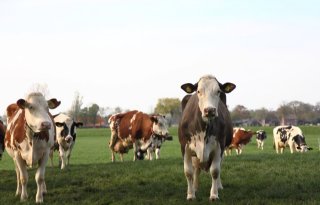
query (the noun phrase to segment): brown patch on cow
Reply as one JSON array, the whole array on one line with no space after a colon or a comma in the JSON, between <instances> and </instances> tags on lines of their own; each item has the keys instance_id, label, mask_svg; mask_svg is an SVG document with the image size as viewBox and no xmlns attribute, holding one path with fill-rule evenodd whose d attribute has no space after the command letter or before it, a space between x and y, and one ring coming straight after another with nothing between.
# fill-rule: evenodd
<instances>
[{"instance_id":1,"label":"brown patch on cow","mask_svg":"<svg viewBox=\"0 0 320 205\"><path fill-rule=\"evenodd\" d=\"M16 118L16 119L13 123L12 119L13 120L20 109L17 104L12 104L7 107L7 108L8 128L6 132L5 143L8 147L9 146L12 144L17 144L15 142L16 142L20 143L24 140L26 136L25 133L25 120L24 116L25 112L24 110L21 110L20 116ZM11 136L14 132L14 142L11 142Z\"/></svg>"},{"instance_id":2,"label":"brown patch on cow","mask_svg":"<svg viewBox=\"0 0 320 205\"><path fill-rule=\"evenodd\" d=\"M241 130L243 129L238 129L234 134L234 135L232 139L231 146L235 148L239 148L237 147L241 144L244 145L248 144L251 140L252 136L256 133L252 131Z\"/></svg>"}]
</instances>

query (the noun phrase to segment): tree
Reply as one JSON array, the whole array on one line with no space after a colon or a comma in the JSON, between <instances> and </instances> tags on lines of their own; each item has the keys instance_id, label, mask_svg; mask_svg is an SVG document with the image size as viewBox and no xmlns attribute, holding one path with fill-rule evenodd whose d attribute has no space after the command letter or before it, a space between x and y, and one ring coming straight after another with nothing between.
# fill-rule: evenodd
<instances>
[{"instance_id":1,"label":"tree","mask_svg":"<svg viewBox=\"0 0 320 205\"><path fill-rule=\"evenodd\" d=\"M237 105L231 112L231 117L233 121L238 121L251 118L250 116L250 112L249 111L245 106L241 105Z\"/></svg>"},{"instance_id":2,"label":"tree","mask_svg":"<svg viewBox=\"0 0 320 205\"><path fill-rule=\"evenodd\" d=\"M266 122L266 119L268 114L268 110L265 108L260 108L262 109L255 110L253 113L254 118L260 122L262 126L265 126Z\"/></svg>"},{"instance_id":3,"label":"tree","mask_svg":"<svg viewBox=\"0 0 320 205\"><path fill-rule=\"evenodd\" d=\"M276 111L280 120L280 125L285 125L286 123L286 117L288 117L290 113L291 115L292 113L292 108L288 105L284 103L276 110L278 111Z\"/></svg>"},{"instance_id":4,"label":"tree","mask_svg":"<svg viewBox=\"0 0 320 205\"><path fill-rule=\"evenodd\" d=\"M96 104L92 104L91 107L88 108L88 115L89 115L91 120L90 120L93 125L95 126L97 121L98 112L99 110L99 106Z\"/></svg>"},{"instance_id":5,"label":"tree","mask_svg":"<svg viewBox=\"0 0 320 205\"><path fill-rule=\"evenodd\" d=\"M75 120L76 122L79 118L79 116L81 111L81 107L83 103L82 101L83 97L81 96L80 96L79 92L76 92L75 95L74 100L72 104L71 108L68 112L69 116Z\"/></svg>"},{"instance_id":6,"label":"tree","mask_svg":"<svg viewBox=\"0 0 320 205\"><path fill-rule=\"evenodd\" d=\"M170 120L168 120L169 125L173 124L171 123L178 124L178 122L181 117L181 103L179 99L180 98L159 98L156 106L153 112L166 115L170 115Z\"/></svg>"},{"instance_id":7,"label":"tree","mask_svg":"<svg viewBox=\"0 0 320 205\"><path fill-rule=\"evenodd\" d=\"M37 92L42 93L45 98L47 98L50 94L49 90L48 85L44 83L45 84L36 83L32 85L30 90L33 92Z\"/></svg>"}]
</instances>

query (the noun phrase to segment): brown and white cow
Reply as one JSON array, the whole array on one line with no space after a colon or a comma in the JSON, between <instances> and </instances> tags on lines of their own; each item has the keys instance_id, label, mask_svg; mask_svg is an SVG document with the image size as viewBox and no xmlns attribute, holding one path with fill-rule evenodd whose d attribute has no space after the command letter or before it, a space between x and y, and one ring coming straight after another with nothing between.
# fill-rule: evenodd
<instances>
[{"instance_id":1,"label":"brown and white cow","mask_svg":"<svg viewBox=\"0 0 320 205\"><path fill-rule=\"evenodd\" d=\"M27 190L28 175L27 168L38 167L35 175L35 179L37 184L36 203L43 203L43 194L47 192L45 181L45 169L50 150L54 143L55 133L55 128L52 116L49 112L49 109L53 109L60 105L60 101L53 99L46 101L44 97L41 93L31 93L24 99L19 99L16 104L12 104L7 107L7 129L5 139L5 146L8 153L13 159L15 166L17 181L17 185L16 196L21 195L20 197L21 201L25 201L28 197Z\"/></svg>"},{"instance_id":2,"label":"brown and white cow","mask_svg":"<svg viewBox=\"0 0 320 205\"><path fill-rule=\"evenodd\" d=\"M229 93L234 90L236 86L230 83L221 84L213 75L207 75L200 78L200 80L195 84L188 83L181 86L184 91L190 94L196 92L195 94L185 96L182 101L182 118L180 122L178 131L182 154L184 162L184 171L187 181L188 186L187 193L187 200L192 200L196 198L195 193L198 188L198 182L200 171L200 169L210 172L212 179L212 184L210 192L210 200L214 200L218 199L218 188L222 189L222 186L220 178L221 166L221 161L225 147L231 143L232 137L232 124L229 112L226 105L226 93Z\"/></svg>"},{"instance_id":3,"label":"brown and white cow","mask_svg":"<svg viewBox=\"0 0 320 205\"><path fill-rule=\"evenodd\" d=\"M159 115L148 115L139 111L136 110L117 114L110 116L109 120L111 131L111 136L109 144L112 154L112 161L115 161L114 153L120 153L121 161L123 161L123 154L128 152L132 147L134 151L134 162L137 158L139 159L143 159L143 153L150 147L154 141L156 136L161 136L165 139L168 135L168 130L166 121L163 116Z\"/></svg>"},{"instance_id":4,"label":"brown and white cow","mask_svg":"<svg viewBox=\"0 0 320 205\"><path fill-rule=\"evenodd\" d=\"M2 121L0 119L0 159L1 161L2 157L5 147L4 143L5 131L6 129Z\"/></svg>"},{"instance_id":5,"label":"brown and white cow","mask_svg":"<svg viewBox=\"0 0 320 205\"><path fill-rule=\"evenodd\" d=\"M225 153L227 156L227 152L226 154L227 151L230 156L233 148L234 149L236 150L236 154L239 155L241 154L243 149L244 145L248 144L251 140L251 139L255 133L255 132L248 130L243 129L245 128L234 128L233 131L233 136L232 141L229 147L228 148Z\"/></svg>"},{"instance_id":6,"label":"brown and white cow","mask_svg":"<svg viewBox=\"0 0 320 205\"><path fill-rule=\"evenodd\" d=\"M56 127L56 141L59 146L59 155L61 163L61 169L64 169L69 163L72 150L75 144L76 138L76 128L81 126L84 124L81 122L76 122L69 117L68 115L62 113L55 116L54 119Z\"/></svg>"}]
</instances>

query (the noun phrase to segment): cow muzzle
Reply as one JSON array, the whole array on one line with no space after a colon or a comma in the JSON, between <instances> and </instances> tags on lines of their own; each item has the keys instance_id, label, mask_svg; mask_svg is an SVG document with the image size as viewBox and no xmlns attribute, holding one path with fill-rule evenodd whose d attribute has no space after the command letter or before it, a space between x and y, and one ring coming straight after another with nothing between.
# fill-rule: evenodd
<instances>
[{"instance_id":1,"label":"cow muzzle","mask_svg":"<svg viewBox=\"0 0 320 205\"><path fill-rule=\"evenodd\" d=\"M216 117L217 112L216 108L210 107L208 107L204 109L204 116L208 118L211 118Z\"/></svg>"},{"instance_id":2,"label":"cow muzzle","mask_svg":"<svg viewBox=\"0 0 320 205\"><path fill-rule=\"evenodd\" d=\"M47 121L43 121L45 122L41 122L40 126L40 130L42 131L51 129L51 123Z\"/></svg>"}]
</instances>

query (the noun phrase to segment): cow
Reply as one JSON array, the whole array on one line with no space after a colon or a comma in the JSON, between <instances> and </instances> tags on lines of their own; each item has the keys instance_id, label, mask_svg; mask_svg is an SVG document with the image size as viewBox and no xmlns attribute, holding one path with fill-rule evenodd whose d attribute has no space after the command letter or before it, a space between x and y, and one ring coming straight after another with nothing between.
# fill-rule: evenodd
<instances>
[{"instance_id":1,"label":"cow","mask_svg":"<svg viewBox=\"0 0 320 205\"><path fill-rule=\"evenodd\" d=\"M70 158L72 150L75 144L76 138L76 128L83 126L83 122L76 122L67 115L62 113L55 116L54 119L56 127L56 143L58 144L59 148L59 155L61 163L61 169L65 169L67 165L69 165ZM52 162L52 157L51 160Z\"/></svg>"},{"instance_id":2,"label":"cow","mask_svg":"<svg viewBox=\"0 0 320 205\"><path fill-rule=\"evenodd\" d=\"M223 189L220 178L221 165L224 149L231 143L232 137L232 124L229 112L226 105L226 93L229 93L234 90L236 86L232 83L221 84L213 75L204 75L196 84L187 83L182 85L181 88L190 95L187 95L183 98L181 103L182 109L182 117L178 129L179 140L181 147L181 151L184 163L184 173L187 180L187 200L192 200L196 198L195 194L198 188L198 182L200 171L200 169L210 172L212 179L212 184L210 192L210 200L214 201L218 199L218 189Z\"/></svg>"},{"instance_id":3,"label":"cow","mask_svg":"<svg viewBox=\"0 0 320 205\"><path fill-rule=\"evenodd\" d=\"M173 140L172 136L168 136L164 137L162 136L156 135L155 134L154 139L151 145L147 150L147 154L146 159L151 160L153 160L153 152L155 155L156 159L160 159L160 150L162 145L166 140L170 141Z\"/></svg>"},{"instance_id":4,"label":"cow","mask_svg":"<svg viewBox=\"0 0 320 205\"><path fill-rule=\"evenodd\" d=\"M242 153L243 147L244 145L248 144L251 140L252 136L256 133L255 132L248 130L243 129L245 128L233 128L233 136L232 141L230 145L226 151L225 153L227 156L227 152L228 150L228 154L231 155L232 148L236 150L236 154L239 155Z\"/></svg>"},{"instance_id":5,"label":"cow","mask_svg":"<svg viewBox=\"0 0 320 205\"><path fill-rule=\"evenodd\" d=\"M290 125L285 125L283 126L278 126L273 129L274 142L273 143L276 150L276 153L283 153L283 149L287 146L289 146L291 154L295 151L303 153L313 149L307 145L303 134L301 129L298 127Z\"/></svg>"},{"instance_id":6,"label":"cow","mask_svg":"<svg viewBox=\"0 0 320 205\"><path fill-rule=\"evenodd\" d=\"M263 150L264 148L264 141L266 140L267 136L266 132L263 130L260 130L256 131L256 140L258 149L259 149Z\"/></svg>"},{"instance_id":7,"label":"cow","mask_svg":"<svg viewBox=\"0 0 320 205\"><path fill-rule=\"evenodd\" d=\"M5 131L6 129L4 123L3 125L3 121L0 120L0 161L2 158L2 156L5 149L4 139L5 135Z\"/></svg>"},{"instance_id":8,"label":"cow","mask_svg":"<svg viewBox=\"0 0 320 205\"><path fill-rule=\"evenodd\" d=\"M148 115L142 112L135 110L124 113L121 113L113 115L108 120L110 124L111 131L111 135L109 144L112 154L112 160L114 163L115 159L114 153L120 153L121 162L123 159L123 154L128 153L129 149L133 148L134 152L134 156L133 160L139 159L143 159L144 155L143 153L149 148L150 148L155 141L156 137L165 138L169 137L168 132L167 124L165 118L160 115Z\"/></svg>"},{"instance_id":9,"label":"cow","mask_svg":"<svg viewBox=\"0 0 320 205\"><path fill-rule=\"evenodd\" d=\"M38 166L35 176L37 186L36 203L43 203L43 194L47 192L45 181L45 170L50 150L54 143L55 133L55 128L53 118L48 109L54 109L60 105L60 101L58 101L54 98L46 101L44 96L40 93L36 92L32 92L24 99L19 99L16 103L12 104L7 107L7 128L5 138L5 148L11 158L12 156L15 166L17 182L16 196L20 195L20 201L26 201L28 196L27 191L28 174L27 167L32 168Z\"/></svg>"}]
</instances>

